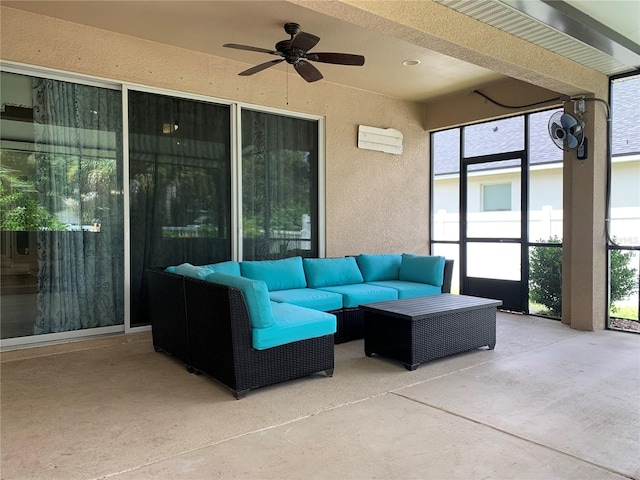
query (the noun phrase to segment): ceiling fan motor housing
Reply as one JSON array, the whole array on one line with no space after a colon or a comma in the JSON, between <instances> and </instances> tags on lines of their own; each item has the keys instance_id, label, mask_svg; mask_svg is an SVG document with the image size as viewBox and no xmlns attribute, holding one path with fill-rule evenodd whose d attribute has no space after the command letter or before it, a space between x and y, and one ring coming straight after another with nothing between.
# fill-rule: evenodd
<instances>
[{"instance_id":1,"label":"ceiling fan motor housing","mask_svg":"<svg viewBox=\"0 0 640 480\"><path fill-rule=\"evenodd\" d=\"M284 27L285 32L293 37L293 36L297 35L300 31L300 25L296 23L291 22L285 24Z\"/></svg>"},{"instance_id":2,"label":"ceiling fan motor housing","mask_svg":"<svg viewBox=\"0 0 640 480\"><path fill-rule=\"evenodd\" d=\"M291 40L282 40L276 44L276 50L281 53L284 59L290 64L296 64L300 59L304 52L302 50L291 48Z\"/></svg>"}]
</instances>

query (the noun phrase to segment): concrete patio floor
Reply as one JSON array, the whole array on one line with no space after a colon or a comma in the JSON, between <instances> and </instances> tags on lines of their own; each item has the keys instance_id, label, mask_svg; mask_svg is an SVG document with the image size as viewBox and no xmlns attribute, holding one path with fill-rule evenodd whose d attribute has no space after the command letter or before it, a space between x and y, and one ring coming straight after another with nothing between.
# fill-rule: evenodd
<instances>
[{"instance_id":1,"label":"concrete patio floor","mask_svg":"<svg viewBox=\"0 0 640 480\"><path fill-rule=\"evenodd\" d=\"M236 401L226 388L206 377L188 374L182 365L169 356L154 352L148 333L3 353L1 357L1 479L202 479L221 478L274 479L291 478L310 479L411 478L438 479L599 479L640 478L640 335L613 331L579 332L550 319L498 313L496 350L481 349L428 363L409 373L400 363L377 356L364 357L362 340L336 346L335 377L320 374L250 392L244 400Z\"/></svg>"}]
</instances>

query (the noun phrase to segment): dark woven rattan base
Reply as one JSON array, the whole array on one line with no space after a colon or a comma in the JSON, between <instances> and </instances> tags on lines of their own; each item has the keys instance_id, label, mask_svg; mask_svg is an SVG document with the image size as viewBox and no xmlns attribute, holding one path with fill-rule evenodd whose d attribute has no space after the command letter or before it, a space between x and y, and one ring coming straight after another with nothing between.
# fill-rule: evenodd
<instances>
[{"instance_id":1,"label":"dark woven rattan base","mask_svg":"<svg viewBox=\"0 0 640 480\"><path fill-rule=\"evenodd\" d=\"M251 324L244 296L239 289L156 270L149 270L150 288L150 300L154 307L152 311L152 331L155 347L176 356L187 363L188 369L197 373L202 373L220 382L231 389L236 398L241 398L250 390L324 371L330 377L334 372L334 334L295 342L263 350L253 349Z\"/></svg>"},{"instance_id":2,"label":"dark woven rattan base","mask_svg":"<svg viewBox=\"0 0 640 480\"><path fill-rule=\"evenodd\" d=\"M176 275L169 275L158 269L149 269L147 274L150 317L152 321L152 336L154 348L158 351L163 351L175 357L189 366L191 362L189 347L184 294L184 283L181 277Z\"/></svg>"},{"instance_id":3,"label":"dark woven rattan base","mask_svg":"<svg viewBox=\"0 0 640 480\"><path fill-rule=\"evenodd\" d=\"M365 355L370 356L374 353L398 360L404 364L407 369L413 370L421 363L485 346L492 350L496 345L496 305L480 305L476 307L469 307L462 311L444 312L423 317L418 316L402 318L397 315L381 311L371 311L365 308Z\"/></svg>"},{"instance_id":4,"label":"dark woven rattan base","mask_svg":"<svg viewBox=\"0 0 640 480\"><path fill-rule=\"evenodd\" d=\"M364 312L358 308L352 308L348 309L343 309L339 311L330 312L336 314L337 322L337 330L335 336L335 343L338 344L362 338L364 337Z\"/></svg>"}]
</instances>

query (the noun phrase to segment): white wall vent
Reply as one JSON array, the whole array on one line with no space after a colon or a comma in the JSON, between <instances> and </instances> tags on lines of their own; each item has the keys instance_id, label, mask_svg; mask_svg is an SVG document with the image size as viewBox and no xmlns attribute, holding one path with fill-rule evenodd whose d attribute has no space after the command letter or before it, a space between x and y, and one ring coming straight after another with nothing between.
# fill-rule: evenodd
<instances>
[{"instance_id":1,"label":"white wall vent","mask_svg":"<svg viewBox=\"0 0 640 480\"><path fill-rule=\"evenodd\" d=\"M358 148L379 151L398 155L403 153L403 134L397 130L390 128L385 129L360 125L358 131Z\"/></svg>"}]
</instances>

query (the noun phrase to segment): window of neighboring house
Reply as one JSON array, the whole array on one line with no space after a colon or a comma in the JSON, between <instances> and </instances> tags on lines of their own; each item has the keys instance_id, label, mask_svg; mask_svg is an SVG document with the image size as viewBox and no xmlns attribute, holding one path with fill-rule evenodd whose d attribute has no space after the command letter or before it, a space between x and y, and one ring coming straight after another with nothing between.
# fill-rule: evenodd
<instances>
[{"instance_id":1,"label":"window of neighboring house","mask_svg":"<svg viewBox=\"0 0 640 480\"><path fill-rule=\"evenodd\" d=\"M497 211L511 211L511 183L505 183L501 184L486 184L482 186L482 211L486 212Z\"/></svg>"}]
</instances>

